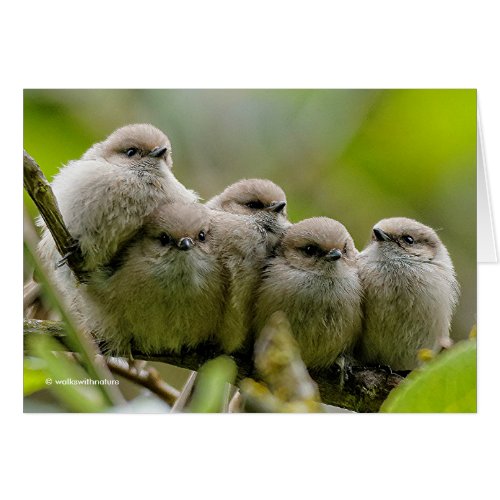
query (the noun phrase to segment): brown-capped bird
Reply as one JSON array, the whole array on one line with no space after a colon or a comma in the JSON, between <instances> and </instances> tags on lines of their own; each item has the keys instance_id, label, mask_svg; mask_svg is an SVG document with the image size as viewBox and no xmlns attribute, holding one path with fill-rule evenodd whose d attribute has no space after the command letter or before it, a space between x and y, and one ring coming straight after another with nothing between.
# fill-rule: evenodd
<instances>
[{"instance_id":1,"label":"brown-capped bird","mask_svg":"<svg viewBox=\"0 0 500 500\"><path fill-rule=\"evenodd\" d=\"M165 349L178 350L184 346L192 347L203 341L213 340L218 332L225 300L223 274L214 244L210 212L205 206L195 203L167 203L162 205L146 218L144 225L131 237L107 265L92 273L89 282L80 286L85 326L104 342L106 349L109 353L126 355L135 348L144 353L158 353Z\"/></svg>"},{"instance_id":2,"label":"brown-capped bird","mask_svg":"<svg viewBox=\"0 0 500 500\"><path fill-rule=\"evenodd\" d=\"M274 247L290 223L287 218L286 202L286 195L280 187L268 179L243 179L227 187L223 192L206 202L206 206L215 210L252 217L266 231L270 248Z\"/></svg>"},{"instance_id":3,"label":"brown-capped bird","mask_svg":"<svg viewBox=\"0 0 500 500\"><path fill-rule=\"evenodd\" d=\"M83 256L85 270L91 271L108 262L118 249L138 228L146 217L161 203L167 201L195 202L198 198L195 193L185 188L173 175L171 147L168 137L157 128L149 124L134 124L117 129L105 141L94 144L79 160L72 161L62 168L52 181L52 187L65 223L71 235L77 240ZM51 266L60 259L50 234L45 228L40 247L40 253L45 262Z\"/></svg>"},{"instance_id":4,"label":"brown-capped bird","mask_svg":"<svg viewBox=\"0 0 500 500\"><path fill-rule=\"evenodd\" d=\"M212 210L211 215L213 231L214 246L224 272L224 281L226 285L225 300L225 305L222 322L219 329L218 337L225 351L229 353L244 347L250 339L255 305L256 292L262 277L262 272L270 252L268 233L257 223L254 217Z\"/></svg>"},{"instance_id":5,"label":"brown-capped bird","mask_svg":"<svg viewBox=\"0 0 500 500\"><path fill-rule=\"evenodd\" d=\"M310 367L315 368L327 367L333 364L339 356L350 351L357 339L361 328L361 303L362 293L356 265L356 250L352 239L345 227L337 221L324 217L318 217L304 220L289 227L276 250L276 256L270 259L258 293L255 329L260 332L272 313L280 310L284 312L290 321L293 333L299 344L304 362Z\"/></svg>"},{"instance_id":6,"label":"brown-capped bird","mask_svg":"<svg viewBox=\"0 0 500 500\"><path fill-rule=\"evenodd\" d=\"M446 248L433 229L412 219L398 217L381 220L373 228L371 241L359 255L358 264L365 296L364 305L364 325L358 348L360 359L366 363L387 365L396 370L410 370L418 366L417 353L422 348L437 350L441 342L449 338L449 330L453 312L458 300L458 286L453 265Z\"/></svg>"}]
</instances>

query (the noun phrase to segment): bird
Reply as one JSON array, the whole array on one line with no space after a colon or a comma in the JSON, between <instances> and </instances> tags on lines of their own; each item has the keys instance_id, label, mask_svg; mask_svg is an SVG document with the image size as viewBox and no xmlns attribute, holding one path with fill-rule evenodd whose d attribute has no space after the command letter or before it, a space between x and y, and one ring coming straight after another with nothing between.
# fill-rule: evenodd
<instances>
[{"instance_id":1,"label":"bird","mask_svg":"<svg viewBox=\"0 0 500 500\"><path fill-rule=\"evenodd\" d=\"M170 141L162 131L150 124L131 124L117 129L103 141L93 145L77 160L71 161L58 172L51 185L64 221L70 234L77 242L83 258L82 270L90 272L103 265L116 253L121 244L129 238L160 203L168 201L198 202L198 195L181 184L172 173L172 154ZM42 237L39 248L41 259L51 267L63 257L58 254L53 239L40 218L38 223L42 228ZM70 274L66 268L66 272L56 273L60 279L68 281Z\"/></svg>"},{"instance_id":2,"label":"bird","mask_svg":"<svg viewBox=\"0 0 500 500\"><path fill-rule=\"evenodd\" d=\"M93 272L89 280L79 287L81 298L79 304L83 326L94 334L107 354L128 356L135 350L147 354L156 354L166 350L178 351L184 347L192 348L204 341L213 341L218 331L225 300L225 283L220 261L215 250L209 209L198 203L167 202L162 204L146 218L144 223L129 239L111 261Z\"/></svg>"},{"instance_id":3,"label":"bird","mask_svg":"<svg viewBox=\"0 0 500 500\"><path fill-rule=\"evenodd\" d=\"M242 179L230 185L221 193L208 200L205 205L211 209L252 217L262 229L266 231L268 239L268 245L270 249L276 245L286 229L291 224L287 218L287 202L284 190L269 179Z\"/></svg>"},{"instance_id":4,"label":"bird","mask_svg":"<svg viewBox=\"0 0 500 500\"><path fill-rule=\"evenodd\" d=\"M291 225L287 218L286 203L286 196L283 190L269 179L243 179L228 186L223 192L207 201L205 205L212 210L215 243L225 271L227 284L227 297L222 324L219 333L219 341L226 352L230 353L248 346L252 338L252 325L255 308L255 297L267 259L271 255L287 227Z\"/></svg>"},{"instance_id":5,"label":"bird","mask_svg":"<svg viewBox=\"0 0 500 500\"><path fill-rule=\"evenodd\" d=\"M254 329L260 332L274 312L283 310L290 323L293 334L299 345L303 361L310 368L326 368L333 365L339 357L351 351L361 330L361 308L362 292L356 264L357 251L352 238L346 228L339 222L326 217L315 217L303 220L289 227L263 272L263 278L257 293Z\"/></svg>"},{"instance_id":6,"label":"bird","mask_svg":"<svg viewBox=\"0 0 500 500\"><path fill-rule=\"evenodd\" d=\"M247 215L240 215L211 209L212 232L214 243L214 247L222 267L226 285L223 318L220 325L217 339L224 351L230 353L247 347L251 339L252 329L252 321L255 304L255 297L262 275L262 271L271 252L268 234L256 221L254 217Z\"/></svg>"},{"instance_id":7,"label":"bird","mask_svg":"<svg viewBox=\"0 0 500 500\"><path fill-rule=\"evenodd\" d=\"M387 366L394 370L412 370L418 366L418 351L425 348L438 351L440 343L448 341L452 315L458 301L459 287L449 253L433 229L415 220L402 217L395 217L381 220L373 227L371 241L358 256L358 266L364 293L364 317L363 330L356 349L358 358L365 363Z\"/></svg>"}]
</instances>

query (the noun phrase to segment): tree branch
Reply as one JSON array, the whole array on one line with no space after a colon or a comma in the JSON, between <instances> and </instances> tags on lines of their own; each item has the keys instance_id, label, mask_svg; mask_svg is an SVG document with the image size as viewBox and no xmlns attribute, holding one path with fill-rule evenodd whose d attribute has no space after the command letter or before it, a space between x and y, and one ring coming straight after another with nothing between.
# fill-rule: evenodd
<instances>
[{"instance_id":1,"label":"tree branch","mask_svg":"<svg viewBox=\"0 0 500 500\"><path fill-rule=\"evenodd\" d=\"M302 359L298 343L293 336L290 325L285 315L281 310L271 315L267 323L257 336L254 349L254 355L256 371L263 383L256 382L250 378L245 379L241 382L240 387L245 409L249 411L266 412L300 412L321 412L322 408L317 384L312 380Z\"/></svg>"},{"instance_id":2,"label":"tree branch","mask_svg":"<svg viewBox=\"0 0 500 500\"><path fill-rule=\"evenodd\" d=\"M132 367L126 361L119 358L106 358L107 365L111 372L124 378L136 384L146 388L172 407L179 396L180 392L162 380L157 370L152 367L147 367L137 370Z\"/></svg>"},{"instance_id":3,"label":"tree branch","mask_svg":"<svg viewBox=\"0 0 500 500\"><path fill-rule=\"evenodd\" d=\"M85 275L83 268L84 261L77 241L71 235L66 227L59 209L56 199L50 186L38 164L24 149L23 152L24 186L26 190L39 210L42 217L55 242L58 251L75 275L79 282L84 281Z\"/></svg>"},{"instance_id":4,"label":"tree branch","mask_svg":"<svg viewBox=\"0 0 500 500\"><path fill-rule=\"evenodd\" d=\"M310 370L311 377L318 385L322 402L358 412L376 412L391 390L397 386L404 378L399 374L381 369L365 367L353 367L343 384L339 372L335 367L323 370ZM221 350L214 345L202 344L194 350L188 350L178 353L166 351L155 355L148 355L138 352L132 352L135 359L162 362L192 370L198 370L203 363L222 354ZM24 335L26 347L26 338L32 335L50 335L56 337L65 347L69 348L65 341L65 334L63 325L59 322L39 320L24 320ZM238 380L254 375L254 364L252 352L241 352L232 355L238 367Z\"/></svg>"}]
</instances>

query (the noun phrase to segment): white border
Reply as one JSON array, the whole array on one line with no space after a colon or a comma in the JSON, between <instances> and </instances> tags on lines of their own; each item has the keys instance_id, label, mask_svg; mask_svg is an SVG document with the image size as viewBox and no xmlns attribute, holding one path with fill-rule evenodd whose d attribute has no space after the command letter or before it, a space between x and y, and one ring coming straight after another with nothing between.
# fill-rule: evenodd
<instances>
[{"instance_id":1,"label":"white border","mask_svg":"<svg viewBox=\"0 0 500 500\"><path fill-rule=\"evenodd\" d=\"M280 416L174 416L22 416L19 352L21 305L21 205L22 87L157 87L161 88L228 87L332 87L336 88L463 87L479 89L492 202L497 222L500 173L500 82L498 74L498 19L494 3L423 0L413 5L398 1L309 2L176 2L88 2L71 5L66 2L19 3L4 14L1 39L4 54L1 105L3 187L2 192L3 233L1 251L4 315L2 367L5 381L2 387L4 489L39 498L132 497L158 496L255 498L314 497L321 495L347 498L396 499L447 498L493 498L498 491L497 475L499 440L498 356L500 352L497 315L500 266L484 265L479 268L479 415L382 416L378 415Z\"/></svg>"}]
</instances>

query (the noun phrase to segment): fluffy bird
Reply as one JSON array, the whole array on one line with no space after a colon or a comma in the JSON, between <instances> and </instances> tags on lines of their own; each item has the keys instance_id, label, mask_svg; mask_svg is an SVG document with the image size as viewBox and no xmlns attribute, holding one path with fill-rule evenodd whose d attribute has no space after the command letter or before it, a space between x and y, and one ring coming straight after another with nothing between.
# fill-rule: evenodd
<instances>
[{"instance_id":1,"label":"fluffy bird","mask_svg":"<svg viewBox=\"0 0 500 500\"><path fill-rule=\"evenodd\" d=\"M172 174L172 158L170 141L164 133L150 124L135 124L119 128L103 141L95 144L78 160L69 162L54 178L52 187L65 223L71 235L77 240L83 255L86 270L91 271L104 264L116 253L122 243L128 239L142 224L145 218L162 202L169 201L196 202L198 198L194 192L187 189ZM40 249L41 257L51 266L62 257L57 252L51 234L44 228Z\"/></svg>"},{"instance_id":2,"label":"fluffy bird","mask_svg":"<svg viewBox=\"0 0 500 500\"><path fill-rule=\"evenodd\" d=\"M318 217L304 220L289 227L264 272L264 277L258 292L255 330L260 331L274 312L279 310L284 311L290 322L293 333L299 344L303 359L307 366L314 368L328 367L333 364L339 356L350 351L356 341L361 329L361 307L362 291L356 265L357 252L352 239L345 227L337 221L323 217Z\"/></svg>"},{"instance_id":3,"label":"fluffy bird","mask_svg":"<svg viewBox=\"0 0 500 500\"><path fill-rule=\"evenodd\" d=\"M458 300L458 286L452 262L446 248L433 229L414 220L406 218L390 218L379 221L373 228L371 241L359 256L358 265L365 296L364 305L364 326L358 349L360 359L367 363L387 365L396 370L412 370L418 365L417 354L421 348L437 349L442 341L448 339L452 315Z\"/></svg>"},{"instance_id":4,"label":"fluffy bird","mask_svg":"<svg viewBox=\"0 0 500 500\"><path fill-rule=\"evenodd\" d=\"M243 179L229 186L220 194L208 201L205 205L213 210L214 239L216 243L217 251L225 271L227 286L225 311L219 333L219 339L226 352L232 352L244 346L251 337L253 318L255 311L255 296L261 280L263 268L286 229L290 224L287 219L286 206L286 197L284 191L270 180L260 179Z\"/></svg>"},{"instance_id":5,"label":"fluffy bird","mask_svg":"<svg viewBox=\"0 0 500 500\"><path fill-rule=\"evenodd\" d=\"M213 339L218 331L224 305L225 287L224 277L213 241L210 211L201 204L169 203L162 205L146 218L144 225L137 231L107 265L94 272L88 282L80 286L83 302L82 317L87 329L104 342L107 353L125 355L135 348L145 353L158 353L165 349L177 351L184 346L192 347L205 340Z\"/></svg>"},{"instance_id":6,"label":"fluffy bird","mask_svg":"<svg viewBox=\"0 0 500 500\"><path fill-rule=\"evenodd\" d=\"M223 192L206 202L206 206L212 209L250 217L254 218L258 225L267 233L269 246L274 247L290 223L287 218L286 201L286 196L283 190L269 179L243 179L227 187Z\"/></svg>"},{"instance_id":7,"label":"fluffy bird","mask_svg":"<svg viewBox=\"0 0 500 500\"><path fill-rule=\"evenodd\" d=\"M222 322L219 329L218 338L224 350L230 353L245 346L251 335L256 293L262 277L262 271L268 258L271 254L272 246L269 241L269 235L256 221L254 217L212 210L211 215L213 231L214 246L224 271L224 280L226 284L226 299Z\"/></svg>"}]
</instances>

